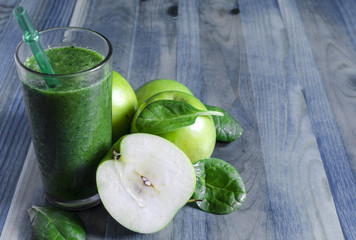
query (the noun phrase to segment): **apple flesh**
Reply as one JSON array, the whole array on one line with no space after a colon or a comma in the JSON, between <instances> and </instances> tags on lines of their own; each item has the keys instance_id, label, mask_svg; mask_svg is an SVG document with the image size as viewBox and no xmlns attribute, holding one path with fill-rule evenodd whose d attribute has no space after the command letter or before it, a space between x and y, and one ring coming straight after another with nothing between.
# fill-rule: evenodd
<instances>
[{"instance_id":1,"label":"apple flesh","mask_svg":"<svg viewBox=\"0 0 356 240\"><path fill-rule=\"evenodd\" d=\"M211 116L204 115L197 118L194 124L183 128L158 135L173 143L177 146L188 156L192 163L194 163L204 158L208 158L212 155L216 142L216 132L214 123ZM135 113L131 126L131 132L133 133L138 132L135 123L138 116L145 106L157 100L173 100L185 102L200 110L207 110L200 100L191 95L190 94L178 91L165 91L157 94L148 99L142 104L139 107Z\"/></svg>"},{"instance_id":2,"label":"apple flesh","mask_svg":"<svg viewBox=\"0 0 356 240\"><path fill-rule=\"evenodd\" d=\"M112 139L114 143L122 136L130 132L130 127L133 116L137 108L138 102L135 93L129 83L117 72L113 71L112 102Z\"/></svg>"},{"instance_id":3,"label":"apple flesh","mask_svg":"<svg viewBox=\"0 0 356 240\"><path fill-rule=\"evenodd\" d=\"M178 148L170 142L158 136L141 133L137 133L124 136L116 143L104 158L103 162L99 166L97 170L96 178L99 195L104 206L113 218L123 226L133 231L141 233L151 233L156 232L164 228L171 220L175 215L179 209L185 205L192 195L195 189L196 177L194 169L188 157Z\"/></svg>"},{"instance_id":4,"label":"apple flesh","mask_svg":"<svg viewBox=\"0 0 356 240\"><path fill-rule=\"evenodd\" d=\"M138 106L139 106L146 100L152 96L160 92L169 91L179 91L187 93L191 95L193 95L189 89L184 85L177 81L169 79L157 79L147 82L141 86L135 91L137 98L138 102Z\"/></svg>"}]
</instances>

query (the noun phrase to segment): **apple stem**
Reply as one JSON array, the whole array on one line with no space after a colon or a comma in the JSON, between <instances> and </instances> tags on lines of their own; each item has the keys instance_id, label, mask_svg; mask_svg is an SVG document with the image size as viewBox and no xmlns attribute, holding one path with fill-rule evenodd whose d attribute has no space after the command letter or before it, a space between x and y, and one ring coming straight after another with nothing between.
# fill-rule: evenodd
<instances>
[{"instance_id":1,"label":"apple stem","mask_svg":"<svg viewBox=\"0 0 356 240\"><path fill-rule=\"evenodd\" d=\"M192 199L188 200L189 204L190 202L194 202L203 201L201 199Z\"/></svg>"},{"instance_id":2,"label":"apple stem","mask_svg":"<svg viewBox=\"0 0 356 240\"><path fill-rule=\"evenodd\" d=\"M121 156L121 154L117 152L116 151L114 148L112 157L116 160L118 160Z\"/></svg>"}]
</instances>

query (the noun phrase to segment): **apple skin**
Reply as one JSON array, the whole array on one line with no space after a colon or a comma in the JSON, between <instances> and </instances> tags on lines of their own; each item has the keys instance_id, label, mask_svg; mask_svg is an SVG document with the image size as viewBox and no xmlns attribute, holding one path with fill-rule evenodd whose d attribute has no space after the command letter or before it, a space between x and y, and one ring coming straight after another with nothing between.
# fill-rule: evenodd
<instances>
[{"instance_id":1,"label":"apple skin","mask_svg":"<svg viewBox=\"0 0 356 240\"><path fill-rule=\"evenodd\" d=\"M209 158L212 154L216 143L216 132L214 123L211 116L199 116L196 120L194 124L186 127L158 135L170 141L180 148L188 157L191 161L193 163L205 158ZM191 95L190 94L178 91L164 91L166 92L161 92L151 97L138 107L131 124L131 133L136 133L138 131L135 126L136 119L145 106L157 100L173 100L185 102L200 110L207 110L200 100Z\"/></svg>"},{"instance_id":2,"label":"apple skin","mask_svg":"<svg viewBox=\"0 0 356 240\"><path fill-rule=\"evenodd\" d=\"M186 86L179 82L174 80L168 79L157 79L147 82L141 86L135 91L138 102L138 106L139 106L146 100L152 96L160 92L167 91L179 91L187 93L191 95L193 95L189 89Z\"/></svg>"},{"instance_id":3,"label":"apple skin","mask_svg":"<svg viewBox=\"0 0 356 240\"><path fill-rule=\"evenodd\" d=\"M115 142L122 136L130 132L130 125L133 117L138 105L137 99L134 91L128 82L117 72L113 71L112 88L112 141Z\"/></svg>"}]
</instances>

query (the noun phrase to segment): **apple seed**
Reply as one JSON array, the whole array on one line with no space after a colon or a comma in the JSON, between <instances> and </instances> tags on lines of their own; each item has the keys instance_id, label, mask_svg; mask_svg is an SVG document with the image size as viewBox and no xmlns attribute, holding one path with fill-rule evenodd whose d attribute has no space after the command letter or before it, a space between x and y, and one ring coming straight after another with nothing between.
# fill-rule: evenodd
<instances>
[{"instance_id":1,"label":"apple seed","mask_svg":"<svg viewBox=\"0 0 356 240\"><path fill-rule=\"evenodd\" d=\"M143 182L146 186L150 186L154 188L155 190L159 192L157 188L150 182L148 178L138 173L137 173L141 178Z\"/></svg>"},{"instance_id":2,"label":"apple seed","mask_svg":"<svg viewBox=\"0 0 356 240\"><path fill-rule=\"evenodd\" d=\"M151 182L145 177L141 175L140 176L146 186L151 186Z\"/></svg>"}]
</instances>

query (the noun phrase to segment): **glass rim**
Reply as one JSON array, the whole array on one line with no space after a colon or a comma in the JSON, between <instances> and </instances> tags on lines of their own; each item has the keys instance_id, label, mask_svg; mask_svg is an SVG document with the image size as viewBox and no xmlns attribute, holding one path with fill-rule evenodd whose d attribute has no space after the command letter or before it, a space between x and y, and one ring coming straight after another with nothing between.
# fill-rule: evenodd
<instances>
[{"instance_id":1,"label":"glass rim","mask_svg":"<svg viewBox=\"0 0 356 240\"><path fill-rule=\"evenodd\" d=\"M21 41L17 46L15 52L15 59L16 63L27 71L32 73L33 74L44 77L49 77L56 78L54 77L73 76L78 75L80 74L92 72L100 68L111 59L111 58L113 51L111 42L102 34L90 29L81 27L54 27L56 28L51 28L40 31L39 30L39 34L55 30L66 30L64 29L73 30L82 30L90 32L97 35L103 39L107 44L109 48L109 51L101 62L95 66L86 70L73 73L65 74L48 74L36 71L29 68L25 66L19 58L18 54L19 50L23 44L25 44L24 40Z\"/></svg>"}]
</instances>

